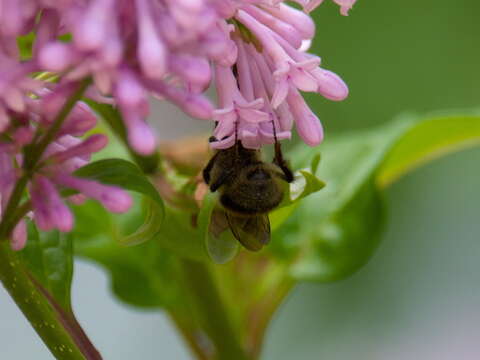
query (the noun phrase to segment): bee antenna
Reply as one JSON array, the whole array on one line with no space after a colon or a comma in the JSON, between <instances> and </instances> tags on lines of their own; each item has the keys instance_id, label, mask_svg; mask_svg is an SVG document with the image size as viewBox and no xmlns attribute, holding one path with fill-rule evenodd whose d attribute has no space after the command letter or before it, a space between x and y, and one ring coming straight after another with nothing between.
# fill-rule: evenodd
<instances>
[{"instance_id":1,"label":"bee antenna","mask_svg":"<svg viewBox=\"0 0 480 360\"><path fill-rule=\"evenodd\" d=\"M273 133L275 144L277 144L278 140L277 138L276 129L273 117L272 116L271 124L272 122Z\"/></svg>"},{"instance_id":2,"label":"bee antenna","mask_svg":"<svg viewBox=\"0 0 480 360\"><path fill-rule=\"evenodd\" d=\"M274 159L274 163L276 163L279 165L283 163L284 162L281 150L281 146L277 138L275 122L272 116L271 124L272 123L273 134L274 138L275 154Z\"/></svg>"},{"instance_id":3,"label":"bee antenna","mask_svg":"<svg viewBox=\"0 0 480 360\"><path fill-rule=\"evenodd\" d=\"M273 163L279 166L282 170L284 174L284 178L287 182L291 183L294 179L294 178L293 174L289 168L287 163L283 157L282 151L281 148L281 144L278 140L276 134L276 129L275 124L273 119L272 118L273 136L274 134L275 145L274 143L275 149L275 155L273 161Z\"/></svg>"}]
</instances>

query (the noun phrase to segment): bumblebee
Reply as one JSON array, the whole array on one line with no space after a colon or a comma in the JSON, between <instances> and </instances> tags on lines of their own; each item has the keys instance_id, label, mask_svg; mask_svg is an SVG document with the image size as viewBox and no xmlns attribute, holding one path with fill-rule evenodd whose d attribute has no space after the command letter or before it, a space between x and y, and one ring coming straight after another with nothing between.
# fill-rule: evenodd
<instances>
[{"instance_id":1,"label":"bumblebee","mask_svg":"<svg viewBox=\"0 0 480 360\"><path fill-rule=\"evenodd\" d=\"M272 163L268 163L261 160L261 155L259 150L244 148L240 141L236 141L234 146L227 149L218 150L210 160L203 171L203 179L212 192L219 191L220 195L219 201L223 208L228 225L234 237L247 249L253 251L258 251L270 241L270 224L268 214L280 204L284 196L284 182L289 183L293 181L294 177L282 155L280 143L275 142L275 156Z\"/></svg>"}]
</instances>

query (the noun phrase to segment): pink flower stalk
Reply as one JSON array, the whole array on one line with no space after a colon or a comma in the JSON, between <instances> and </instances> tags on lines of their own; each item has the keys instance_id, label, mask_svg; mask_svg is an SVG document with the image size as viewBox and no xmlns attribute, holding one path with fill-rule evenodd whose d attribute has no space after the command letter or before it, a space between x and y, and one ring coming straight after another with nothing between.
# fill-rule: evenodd
<instances>
[{"instance_id":1,"label":"pink flower stalk","mask_svg":"<svg viewBox=\"0 0 480 360\"><path fill-rule=\"evenodd\" d=\"M79 80L89 77L94 81L86 93L89 98L115 105L122 113L130 146L140 154L151 154L156 148L156 139L146 120L149 113L149 96L171 101L192 117L215 121L213 148L229 148L238 139L246 148L256 148L290 137L293 125L307 145L315 146L323 140L322 126L302 97L301 92L314 92L334 101L343 100L348 94L348 88L338 75L320 67L320 58L306 52L315 33L315 24L308 14L324 0L295 0L304 10L298 10L278 0L0 0L0 219L7 205L16 181L23 176L24 150L38 143L70 96ZM108 140L102 135L84 136L96 123L96 118L86 104L79 102L74 107L53 140L46 148L33 174L29 174L28 190L33 210L33 217L40 229L68 231L73 227L72 214L60 195L63 188L74 188L80 193L69 198L76 203L86 196L96 199L113 212L126 211L132 201L123 190L72 176L74 171L88 163L91 154L103 148ZM17 43L18 37L31 33L35 34L31 58L21 61ZM19 222L12 235L12 246L18 250L24 245L26 236L25 223ZM45 71L53 72L58 78L58 84L33 79L32 74ZM216 109L204 94L214 79L219 104ZM340 6L342 15L346 15L356 0L333 0Z\"/></svg>"},{"instance_id":2,"label":"pink flower stalk","mask_svg":"<svg viewBox=\"0 0 480 360\"><path fill-rule=\"evenodd\" d=\"M337 101L344 99L348 93L347 87L337 75L319 67L320 59L304 52L314 35L315 26L311 18L306 14L321 4L324 0L296 0L305 12L296 9L278 0L199 0L195 1L151 0L0 0L2 11L0 18L0 47L8 58L15 58L15 37L35 30L37 36L34 44L30 70L52 71L61 74L64 82L91 76L94 80L94 86L101 94L111 96L123 115L131 146L140 154L150 154L156 147L155 137L145 119L149 113L148 98L150 94L173 102L190 115L202 119L212 119L219 122L214 135L222 137L212 147L222 148L232 144L233 132L237 130L237 138L250 148L273 142L276 132L282 138L289 138L291 129L285 119L280 127L279 119L293 118L289 103L297 91L317 92L329 99ZM8 93L2 93L2 79L0 75L0 132L7 122L3 108L21 107L18 91L29 90L34 84L28 82L24 72L20 71L16 80L12 74ZM215 110L203 93L209 86L213 73L221 77L214 84L229 83L230 95L222 94L223 87L217 87L219 109ZM304 140L314 146L321 138L318 126L309 121L300 125L304 129L317 132L316 141ZM341 13L346 16L356 0L334 0L341 8ZM237 113L241 107L243 113L255 111L259 118L231 115L227 109ZM61 34L71 34L71 42L58 41ZM249 78L254 71L260 73L262 82ZM295 118L297 129L303 120Z\"/></svg>"},{"instance_id":3,"label":"pink flower stalk","mask_svg":"<svg viewBox=\"0 0 480 360\"><path fill-rule=\"evenodd\" d=\"M56 229L65 232L71 231L74 222L73 215L60 195L60 191L67 188L76 190L80 193L71 200L78 201L80 195L90 197L99 201L111 212L123 212L129 209L132 200L126 192L114 186L107 186L94 181L74 177L71 173L89 163L91 154L100 150L107 145L106 135L97 134L84 138L85 133L96 125L96 118L86 104L79 102L73 108L54 140L46 148L28 185L28 190L31 201L33 218L39 228L45 231ZM71 90L70 86L59 85L50 90L42 89L36 92L43 95L37 99L26 97L22 99L25 105L22 112L9 111L8 116L13 119L3 131L0 140L0 221L7 205L16 182L23 175L24 149L36 141L34 135L37 130L43 128L47 130L63 105ZM11 238L11 247L16 250L22 249L26 241L25 221L21 220L14 229Z\"/></svg>"}]
</instances>

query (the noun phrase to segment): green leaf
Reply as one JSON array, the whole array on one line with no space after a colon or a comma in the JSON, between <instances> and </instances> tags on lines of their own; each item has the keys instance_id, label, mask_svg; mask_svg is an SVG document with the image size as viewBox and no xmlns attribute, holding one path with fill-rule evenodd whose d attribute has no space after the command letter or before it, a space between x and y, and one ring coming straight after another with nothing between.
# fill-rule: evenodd
<instances>
[{"instance_id":1,"label":"green leaf","mask_svg":"<svg viewBox=\"0 0 480 360\"><path fill-rule=\"evenodd\" d=\"M325 187L325 183L315 176L320 160L320 154L314 154L312 157L311 163L309 168L301 169L294 174L295 178L294 182L286 186L284 199L278 208L271 213L269 215L271 225L271 229L274 231L288 219L300 204L300 200L314 193L319 191Z\"/></svg>"},{"instance_id":2,"label":"green leaf","mask_svg":"<svg viewBox=\"0 0 480 360\"><path fill-rule=\"evenodd\" d=\"M318 172L327 185L325 189L303 200L295 217L287 221L286 226L279 228L276 237L278 241L276 254L284 254L288 251L280 249L290 249L289 256L283 258L291 262L291 274L299 280L334 281L350 275L367 263L379 244L385 219L385 209L381 192L388 184L428 161L452 151L456 151L480 143L480 117L473 115L426 117L422 119L406 117L372 130L332 137L322 145L322 162L319 167ZM300 165L305 164L315 151L301 147L293 157ZM293 247L291 229L296 229L294 245ZM298 225L292 226L294 221L300 221Z\"/></svg>"},{"instance_id":3,"label":"green leaf","mask_svg":"<svg viewBox=\"0 0 480 360\"><path fill-rule=\"evenodd\" d=\"M100 355L81 328L76 319L71 306L71 287L73 275L73 253L72 234L62 233L56 230L48 232L39 232L32 221L27 220L28 240L25 248L14 255L19 259L8 261L13 269L14 265L20 273L13 277L17 283L11 293L18 305L55 356L64 359L101 359Z\"/></svg>"},{"instance_id":4,"label":"green leaf","mask_svg":"<svg viewBox=\"0 0 480 360\"><path fill-rule=\"evenodd\" d=\"M97 114L105 120L115 135L121 140L128 150L131 157L140 168L147 174L153 174L158 168L160 160L158 152L156 152L152 155L144 156L138 154L130 148L128 141L126 128L121 114L117 109L117 108L111 105L98 103L90 99L83 99Z\"/></svg>"},{"instance_id":5,"label":"green leaf","mask_svg":"<svg viewBox=\"0 0 480 360\"><path fill-rule=\"evenodd\" d=\"M7 291L51 352L55 358L69 360L100 359L101 357L77 322L71 309L69 298L71 275L72 254L70 245L65 246L63 239L55 235L50 239L44 240L35 229L34 225L29 223L29 240L25 249L19 252L11 251L9 241L0 241L0 280ZM52 234L46 234L47 238Z\"/></svg>"},{"instance_id":6,"label":"green leaf","mask_svg":"<svg viewBox=\"0 0 480 360\"><path fill-rule=\"evenodd\" d=\"M157 235L161 228L165 214L165 209L163 201L155 188L137 166L130 162L122 159L103 159L89 164L76 171L75 175L98 181L105 184L115 185L141 194L146 198L147 210L147 214L144 222L134 233L120 239L120 242L126 245L135 245L153 238Z\"/></svg>"},{"instance_id":7,"label":"green leaf","mask_svg":"<svg viewBox=\"0 0 480 360\"><path fill-rule=\"evenodd\" d=\"M73 251L71 238L67 235L58 231L42 232L39 233L35 225L30 221L28 221L28 239L26 247L20 253L30 272L36 279L55 299L62 308L66 311L71 311L70 296L70 292L73 273Z\"/></svg>"},{"instance_id":8,"label":"green leaf","mask_svg":"<svg viewBox=\"0 0 480 360\"><path fill-rule=\"evenodd\" d=\"M170 251L161 246L160 242L156 239L131 247L122 246L117 240L137 226L143 219L140 206L137 206L128 213L119 217L110 213L96 202L89 200L85 204L73 206L77 225L73 234L75 242L75 251L77 255L100 264L109 272L112 283L112 290L119 299L131 305L148 308L157 307L163 307L178 300L177 292L178 284L174 283L171 273L176 268L176 258Z\"/></svg>"},{"instance_id":9,"label":"green leaf","mask_svg":"<svg viewBox=\"0 0 480 360\"><path fill-rule=\"evenodd\" d=\"M428 119L418 124L405 133L393 147L385 159L381 167L377 176L377 182L382 187L386 187L405 174L423 165L428 162L452 152L480 144L480 127L479 116L472 115L456 116L447 115Z\"/></svg>"}]
</instances>

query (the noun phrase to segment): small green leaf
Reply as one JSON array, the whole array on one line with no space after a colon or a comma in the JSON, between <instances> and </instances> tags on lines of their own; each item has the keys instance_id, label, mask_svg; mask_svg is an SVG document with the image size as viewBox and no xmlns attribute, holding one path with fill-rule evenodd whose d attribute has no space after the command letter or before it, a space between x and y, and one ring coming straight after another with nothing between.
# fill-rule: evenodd
<instances>
[{"instance_id":1,"label":"small green leaf","mask_svg":"<svg viewBox=\"0 0 480 360\"><path fill-rule=\"evenodd\" d=\"M120 242L126 245L134 245L148 240L154 238L161 228L165 214L165 210L163 201L155 188L137 166L130 162L122 159L103 159L89 164L76 171L75 175L98 181L105 184L115 185L141 194L147 199L147 213L144 223L132 234L120 239Z\"/></svg>"},{"instance_id":2,"label":"small green leaf","mask_svg":"<svg viewBox=\"0 0 480 360\"><path fill-rule=\"evenodd\" d=\"M274 231L288 219L296 208L300 205L300 200L320 190L325 187L325 183L314 175L320 161L320 154L315 154L312 158L310 169L302 169L296 172L294 182L285 186L285 192L284 199L278 208L269 214L271 229Z\"/></svg>"},{"instance_id":3,"label":"small green leaf","mask_svg":"<svg viewBox=\"0 0 480 360\"><path fill-rule=\"evenodd\" d=\"M39 232L31 221L28 221L28 239L26 247L20 253L27 266L31 273L39 282L55 299L65 311L71 311L70 298L70 293L73 271L73 254L72 241L68 234L60 233L59 231Z\"/></svg>"},{"instance_id":4,"label":"small green leaf","mask_svg":"<svg viewBox=\"0 0 480 360\"><path fill-rule=\"evenodd\" d=\"M144 242L149 239L154 238L160 230L162 226L163 215L159 217L158 207L155 202L149 199L145 200L146 209L143 224L133 233L119 239L120 244L127 246L131 246L140 244Z\"/></svg>"},{"instance_id":5,"label":"small green leaf","mask_svg":"<svg viewBox=\"0 0 480 360\"><path fill-rule=\"evenodd\" d=\"M312 174L316 175L319 164L320 164L321 156L320 154L316 154L313 158L310 166Z\"/></svg>"},{"instance_id":6,"label":"small green leaf","mask_svg":"<svg viewBox=\"0 0 480 360\"><path fill-rule=\"evenodd\" d=\"M293 191L290 192L291 198L293 202L297 201L303 198L320 190L325 187L325 183L319 179L311 173L305 170L299 170L299 172L303 177L297 177L296 182L297 188Z\"/></svg>"}]
</instances>

